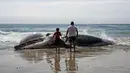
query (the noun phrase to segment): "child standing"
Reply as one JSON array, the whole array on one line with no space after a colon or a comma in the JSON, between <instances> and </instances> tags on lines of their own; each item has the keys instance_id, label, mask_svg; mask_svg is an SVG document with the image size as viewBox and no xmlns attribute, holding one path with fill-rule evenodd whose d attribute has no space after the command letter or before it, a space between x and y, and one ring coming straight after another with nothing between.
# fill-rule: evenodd
<instances>
[{"instance_id":1,"label":"child standing","mask_svg":"<svg viewBox=\"0 0 130 73\"><path fill-rule=\"evenodd\" d=\"M60 43L61 39L60 40L61 32L59 30L61 29L57 28L56 27L56 31L53 35L54 40L55 38L55 44L57 47ZM58 48L60 47L56 48L56 53L57 51L60 52L60 48Z\"/></svg>"}]
</instances>

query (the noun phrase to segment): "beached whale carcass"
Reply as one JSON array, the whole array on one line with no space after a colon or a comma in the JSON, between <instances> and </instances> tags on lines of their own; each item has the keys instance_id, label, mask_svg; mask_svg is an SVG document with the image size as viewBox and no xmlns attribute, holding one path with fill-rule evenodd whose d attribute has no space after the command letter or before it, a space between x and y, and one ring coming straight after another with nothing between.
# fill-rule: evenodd
<instances>
[{"instance_id":1,"label":"beached whale carcass","mask_svg":"<svg viewBox=\"0 0 130 73\"><path fill-rule=\"evenodd\" d=\"M98 37L87 35L79 35L76 41L77 46L100 46L113 45L115 43L112 41L107 39L103 39Z\"/></svg>"},{"instance_id":2,"label":"beached whale carcass","mask_svg":"<svg viewBox=\"0 0 130 73\"><path fill-rule=\"evenodd\" d=\"M39 49L48 48L63 47L67 47L65 48L69 47L66 43L65 41L66 37L62 37L61 39L62 39L60 43L61 44L57 46L53 44L54 42L53 37L52 36L48 36L48 35L45 37L42 36L44 35L37 33L29 35L21 40L19 44L14 47L16 49L14 50L27 49ZM101 46L110 45L114 44L113 41L108 40L104 39L106 40L97 37L86 35L79 35L76 41L76 45L79 46Z\"/></svg>"},{"instance_id":3,"label":"beached whale carcass","mask_svg":"<svg viewBox=\"0 0 130 73\"><path fill-rule=\"evenodd\" d=\"M54 41L52 36L48 36L50 35L48 33L44 38L42 34L36 33L35 34L31 34L22 39L18 45L14 46L15 50L28 49L42 49L40 48L44 49L42 48L48 48L61 47L70 47L66 45L65 46L65 42L62 40L60 41L60 45L58 46L54 45Z\"/></svg>"}]
</instances>

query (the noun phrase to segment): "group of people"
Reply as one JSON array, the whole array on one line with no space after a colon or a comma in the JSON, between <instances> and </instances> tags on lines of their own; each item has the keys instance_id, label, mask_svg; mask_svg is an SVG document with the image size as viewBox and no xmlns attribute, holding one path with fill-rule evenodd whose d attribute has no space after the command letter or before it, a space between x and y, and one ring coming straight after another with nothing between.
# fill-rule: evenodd
<instances>
[{"instance_id":1,"label":"group of people","mask_svg":"<svg viewBox=\"0 0 130 73\"><path fill-rule=\"evenodd\" d=\"M74 26L74 22L72 21L70 24L70 25L67 30L66 33L66 40L67 38L66 42L69 41L69 45L72 47L73 45L74 51L75 53L75 46L76 42L75 44L76 39L78 36L78 30L76 26ZM56 32L53 34L53 38L55 38L55 44L58 45L59 44L61 39L60 36L62 36L62 35L59 28L56 28ZM70 51L73 51L71 49L70 47ZM60 50L59 48L58 51ZM57 52L57 49L56 50Z\"/></svg>"}]
</instances>

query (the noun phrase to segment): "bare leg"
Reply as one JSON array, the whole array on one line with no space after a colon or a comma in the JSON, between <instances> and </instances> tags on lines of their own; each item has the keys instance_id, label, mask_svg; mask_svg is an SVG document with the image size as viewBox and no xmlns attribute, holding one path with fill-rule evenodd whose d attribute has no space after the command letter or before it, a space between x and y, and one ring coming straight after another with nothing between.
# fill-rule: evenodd
<instances>
[{"instance_id":1,"label":"bare leg","mask_svg":"<svg viewBox=\"0 0 130 73\"><path fill-rule=\"evenodd\" d=\"M57 52L57 47L56 49L56 54Z\"/></svg>"},{"instance_id":2,"label":"bare leg","mask_svg":"<svg viewBox=\"0 0 130 73\"><path fill-rule=\"evenodd\" d=\"M72 51L71 46L72 48L72 42L70 42L70 47L71 45L70 49L70 53Z\"/></svg>"},{"instance_id":3,"label":"bare leg","mask_svg":"<svg viewBox=\"0 0 130 73\"><path fill-rule=\"evenodd\" d=\"M60 53L60 48L58 48L58 53Z\"/></svg>"},{"instance_id":4,"label":"bare leg","mask_svg":"<svg viewBox=\"0 0 130 73\"><path fill-rule=\"evenodd\" d=\"M75 42L73 42L74 52L76 52L75 47Z\"/></svg>"}]
</instances>

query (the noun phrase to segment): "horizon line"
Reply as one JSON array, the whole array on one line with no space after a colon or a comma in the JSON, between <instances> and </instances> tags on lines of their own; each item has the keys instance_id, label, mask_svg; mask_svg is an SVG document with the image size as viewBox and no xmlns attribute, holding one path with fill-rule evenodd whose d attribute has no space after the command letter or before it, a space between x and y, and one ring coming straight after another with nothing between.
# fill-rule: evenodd
<instances>
[{"instance_id":1,"label":"horizon line","mask_svg":"<svg viewBox=\"0 0 130 73\"><path fill-rule=\"evenodd\" d=\"M55 24L51 23L0 23L1 24L11 24L9 25L18 24L36 24L47 25L51 24L56 25L54 24L58 25L65 24L67 23L53 23ZM91 24L130 24L130 23L77 23L78 25ZM68 22L68 24L69 24L69 23ZM75 22L75 24L76 24L76 23Z\"/></svg>"}]
</instances>

